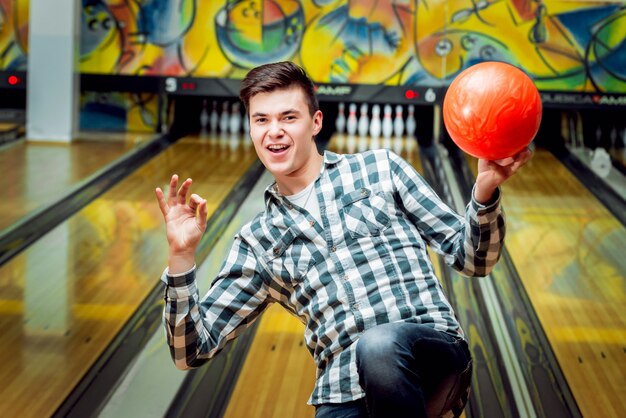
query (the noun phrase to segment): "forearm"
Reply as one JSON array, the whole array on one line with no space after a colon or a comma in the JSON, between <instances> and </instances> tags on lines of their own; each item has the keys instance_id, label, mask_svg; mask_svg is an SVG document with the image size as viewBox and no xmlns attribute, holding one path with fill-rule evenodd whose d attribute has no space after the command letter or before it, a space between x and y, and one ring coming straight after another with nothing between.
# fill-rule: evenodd
<instances>
[{"instance_id":1,"label":"forearm","mask_svg":"<svg viewBox=\"0 0 626 418\"><path fill-rule=\"evenodd\" d=\"M489 273L499 258L504 238L504 219L499 203L500 192L498 188L492 190L488 184L479 191L475 189L472 192L473 199L466 209L465 219L460 216L441 200L423 180L419 174L403 160L392 154L392 165L391 169L398 199L401 203L404 211L423 237L438 254L442 255L447 264L467 276L483 276Z\"/></svg>"},{"instance_id":2,"label":"forearm","mask_svg":"<svg viewBox=\"0 0 626 418\"><path fill-rule=\"evenodd\" d=\"M474 200L470 202L466 210L465 222L468 226L465 231L464 242L464 255L461 269L461 273L468 276L485 276L491 272L500 257L503 246L506 229L503 211L499 203L500 192L497 188L490 198L482 204L478 202L474 191Z\"/></svg>"},{"instance_id":3,"label":"forearm","mask_svg":"<svg viewBox=\"0 0 626 418\"><path fill-rule=\"evenodd\" d=\"M253 254L241 240L236 239L221 271L215 279L206 295L200 300L195 278L195 268L183 271L183 275L165 271L161 280L167 285L165 295L164 326L172 357L177 367L183 370L199 366L214 356L225 347L227 343L249 327L268 304L268 289L259 273L260 269ZM184 268L187 264L182 264L178 267Z\"/></svg>"},{"instance_id":4,"label":"forearm","mask_svg":"<svg viewBox=\"0 0 626 418\"><path fill-rule=\"evenodd\" d=\"M193 267L185 275L169 276L167 270L163 275L163 280L167 285L165 292L165 307L163 313L167 344L169 345L172 358L177 368L185 370L197 367L206 362L212 355L217 343L211 340L204 324L199 303L199 295L195 280L195 271Z\"/></svg>"}]
</instances>

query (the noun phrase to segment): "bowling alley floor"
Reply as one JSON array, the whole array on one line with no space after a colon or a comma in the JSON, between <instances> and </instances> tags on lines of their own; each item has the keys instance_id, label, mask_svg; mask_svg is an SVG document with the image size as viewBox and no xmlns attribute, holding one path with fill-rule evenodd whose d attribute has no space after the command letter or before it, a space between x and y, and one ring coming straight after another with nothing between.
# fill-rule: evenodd
<instances>
[{"instance_id":1,"label":"bowling alley floor","mask_svg":"<svg viewBox=\"0 0 626 418\"><path fill-rule=\"evenodd\" d=\"M622 313L625 307L624 282L625 265L618 249L626 247L625 230L579 182L546 150L538 150L533 161L514 179L503 188L503 202L508 222L507 246L517 269L568 383L584 416L612 417L625 406L620 395L624 390L624 369L621 350L626 328ZM278 307L268 311L261 319L253 342L225 411L225 417L312 417L315 411L305 404L314 382L314 369L310 355L302 344L302 324ZM144 353L105 409L104 416L114 416L125 410L142 411L134 400L148 395L145 389L150 381L169 381L174 387L184 379L176 371L168 370L170 360L161 335L157 333ZM415 142L402 138L381 139L374 144L367 138L336 136L327 147L336 152L354 152L382 146L392 149L421 171L420 152ZM216 250L202 267L200 277L211 277L222 255ZM148 387L157 392L156 398L163 399L161 409L166 408L173 389L158 389L153 385ZM246 202L245 207L257 209L254 204ZM476 162L470 159L470 168ZM237 229L235 223L228 228Z\"/></svg>"},{"instance_id":2,"label":"bowling alley floor","mask_svg":"<svg viewBox=\"0 0 626 418\"><path fill-rule=\"evenodd\" d=\"M626 408L626 363L624 359L624 342L626 338L626 260L623 253L626 246L626 228L551 153L544 149L537 149L531 162L502 186L502 202L507 221L506 247L569 386L584 417L618 417ZM476 160L468 158L469 165L475 172Z\"/></svg>"},{"instance_id":3,"label":"bowling alley floor","mask_svg":"<svg viewBox=\"0 0 626 418\"><path fill-rule=\"evenodd\" d=\"M0 179L0 231L16 222L20 218L61 198L71 190L120 157L154 137L154 134L127 134L87 135L68 144L55 142L29 141L24 138L0 147L0 165L3 169L3 175Z\"/></svg>"},{"instance_id":4,"label":"bowling alley floor","mask_svg":"<svg viewBox=\"0 0 626 418\"><path fill-rule=\"evenodd\" d=\"M26 410L34 416L50 415L66 398L132 315L150 290L154 288L166 262L166 244L160 214L154 200L154 186L164 187L172 173L194 178L194 191L209 199L209 217L257 157L248 140L229 136L181 138L0 268L0 325L4 331L0 354L13 360L0 367L0 377L19 384L5 385L1 390L0 416L14 416ZM626 336L626 264L621 250L626 247L626 230L600 203L549 151L538 149L531 163L503 187L503 205L507 218L507 249L557 360L583 416L613 417L625 410L626 376L623 347ZM251 347L225 411L225 417L313 417L314 409L305 404L314 382L314 362L302 342L302 324L278 307L261 318ZM120 381L99 416L164 416L188 374L174 369L160 326ZM262 194L271 177L265 172L198 272L201 293L205 292L239 227L262 209ZM354 152L383 147L393 150L422 171L420 152L416 142L402 137L376 140L337 135L327 146L334 152ZM62 194L139 144L122 142L115 150L97 157L82 168L75 167L54 186L45 178L42 188L56 188L56 194ZM11 174L6 184L20 176L36 178L21 182L7 198L27 200L37 191L39 201L30 210L49 204L51 193L29 189L37 186L37 176L44 177L52 171L41 167L39 172L30 167ZM45 165L38 153L24 148L17 153L22 165ZM66 156L58 157L57 164L81 164L81 159L65 148ZM85 141L85 155L98 154L98 149ZM4 152L12 148L0 148L0 164Z\"/></svg>"},{"instance_id":5,"label":"bowling alley floor","mask_svg":"<svg viewBox=\"0 0 626 418\"><path fill-rule=\"evenodd\" d=\"M250 417L267 418L281 418L285 417L304 418L314 416L314 408L306 404L313 389L315 378L315 367L312 357L303 343L304 325L280 306L272 306L260 319L250 348L224 411L224 418ZM132 411L131 416L144 415L148 409L152 415L162 415L167 409L175 391L184 378L172 365L162 333L159 329L104 409L100 417L113 417ZM209 279L214 276L229 247L231 238L241 226L263 208L262 203L263 189L273 181L272 177L266 172L251 192L220 242L199 269L198 277ZM369 149L373 146L387 146L391 148L421 171L419 150L415 141L404 138L396 138L373 145L368 138L351 138L340 136L330 141L327 148L335 153ZM148 407L143 402L138 404L136 399L151 399ZM202 280L201 294L208 285L208 281ZM154 381L167 383L155 385Z\"/></svg>"},{"instance_id":6,"label":"bowling alley floor","mask_svg":"<svg viewBox=\"0 0 626 418\"><path fill-rule=\"evenodd\" d=\"M147 295L160 283L159 278L167 262L167 246L162 218L154 197L154 187L166 187L172 174L195 178L194 191L206 197L209 217L258 158L248 141L190 137L181 139L143 165L6 263L0 266L0 326L3 331L0 353L7 360L0 368L0 376L10 384L0 387L0 416L33 416L46 416L52 414L74 390L132 316ZM26 187L47 187L46 178L50 171L40 166L41 172L36 175L26 171ZM62 178L61 190L74 180ZM63 157L60 163L69 164L72 159ZM116 157L109 155L107 162Z\"/></svg>"}]
</instances>

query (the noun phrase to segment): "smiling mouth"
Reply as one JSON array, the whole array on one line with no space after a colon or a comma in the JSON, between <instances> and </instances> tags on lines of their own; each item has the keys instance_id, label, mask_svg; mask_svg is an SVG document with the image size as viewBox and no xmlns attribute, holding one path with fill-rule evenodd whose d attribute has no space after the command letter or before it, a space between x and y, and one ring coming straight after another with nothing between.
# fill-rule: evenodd
<instances>
[{"instance_id":1,"label":"smiling mouth","mask_svg":"<svg viewBox=\"0 0 626 418\"><path fill-rule=\"evenodd\" d=\"M284 145L274 144L267 147L267 149L271 152L277 154L286 151L289 147L288 145Z\"/></svg>"}]
</instances>

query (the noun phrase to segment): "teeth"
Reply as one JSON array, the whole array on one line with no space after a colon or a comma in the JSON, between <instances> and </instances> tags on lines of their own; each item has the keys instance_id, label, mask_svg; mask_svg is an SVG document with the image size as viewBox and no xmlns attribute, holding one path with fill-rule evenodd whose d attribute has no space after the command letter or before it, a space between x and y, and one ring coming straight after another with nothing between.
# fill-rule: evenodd
<instances>
[{"instance_id":1,"label":"teeth","mask_svg":"<svg viewBox=\"0 0 626 418\"><path fill-rule=\"evenodd\" d=\"M268 148L271 150L280 150L285 149L288 147L285 145L273 144L275 145L270 145Z\"/></svg>"}]
</instances>

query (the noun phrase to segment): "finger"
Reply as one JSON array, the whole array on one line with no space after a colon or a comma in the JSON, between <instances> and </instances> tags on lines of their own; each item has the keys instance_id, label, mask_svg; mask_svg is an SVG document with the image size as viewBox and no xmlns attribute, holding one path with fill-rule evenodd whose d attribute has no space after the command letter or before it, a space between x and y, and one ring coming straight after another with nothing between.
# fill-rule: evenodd
<instances>
[{"instance_id":1,"label":"finger","mask_svg":"<svg viewBox=\"0 0 626 418\"><path fill-rule=\"evenodd\" d=\"M196 194L192 194L190 198L189 205L189 206L194 212L194 214L201 203L203 199L199 196Z\"/></svg>"},{"instance_id":2,"label":"finger","mask_svg":"<svg viewBox=\"0 0 626 418\"><path fill-rule=\"evenodd\" d=\"M528 160L518 160L520 161L516 161L511 167L511 174L512 174L518 171L527 161Z\"/></svg>"},{"instance_id":3,"label":"finger","mask_svg":"<svg viewBox=\"0 0 626 418\"><path fill-rule=\"evenodd\" d=\"M178 182L178 176L179 175L175 174L171 176L170 185L168 193L168 202L170 205L174 203L175 203L177 186Z\"/></svg>"},{"instance_id":4,"label":"finger","mask_svg":"<svg viewBox=\"0 0 626 418\"><path fill-rule=\"evenodd\" d=\"M505 167L510 165L514 163L514 161L515 161L513 157L509 157L505 158L497 160L493 160L494 163L502 167Z\"/></svg>"},{"instance_id":5,"label":"finger","mask_svg":"<svg viewBox=\"0 0 626 418\"><path fill-rule=\"evenodd\" d=\"M512 164L511 168L513 172L517 171L520 167L527 163L532 157L532 151L528 148L523 151L519 153L515 156L515 160L514 164Z\"/></svg>"},{"instance_id":6,"label":"finger","mask_svg":"<svg viewBox=\"0 0 626 418\"><path fill-rule=\"evenodd\" d=\"M515 161L526 161L532 157L532 152L529 148L525 148L525 149L521 151L514 156Z\"/></svg>"},{"instance_id":7,"label":"finger","mask_svg":"<svg viewBox=\"0 0 626 418\"><path fill-rule=\"evenodd\" d=\"M202 230L203 232L206 228L207 222L207 201L204 199L202 199L198 207L197 217L197 221L199 226Z\"/></svg>"},{"instance_id":8,"label":"finger","mask_svg":"<svg viewBox=\"0 0 626 418\"><path fill-rule=\"evenodd\" d=\"M178 203L183 204L185 204L187 198L187 194L192 183L192 179L189 178L184 181L179 190L177 195Z\"/></svg>"},{"instance_id":9,"label":"finger","mask_svg":"<svg viewBox=\"0 0 626 418\"><path fill-rule=\"evenodd\" d=\"M159 207L164 217L166 216L169 211L169 207L166 202L165 199L163 191L159 188L157 187L155 190L156 197L159 205Z\"/></svg>"},{"instance_id":10,"label":"finger","mask_svg":"<svg viewBox=\"0 0 626 418\"><path fill-rule=\"evenodd\" d=\"M529 148L528 148L522 152L522 158L524 163L525 163L532 159L533 155L533 151Z\"/></svg>"},{"instance_id":11,"label":"finger","mask_svg":"<svg viewBox=\"0 0 626 418\"><path fill-rule=\"evenodd\" d=\"M506 170L508 166L507 165L503 165L499 163L495 160L486 160L485 168L489 171L496 172L496 173L505 171Z\"/></svg>"}]
</instances>

